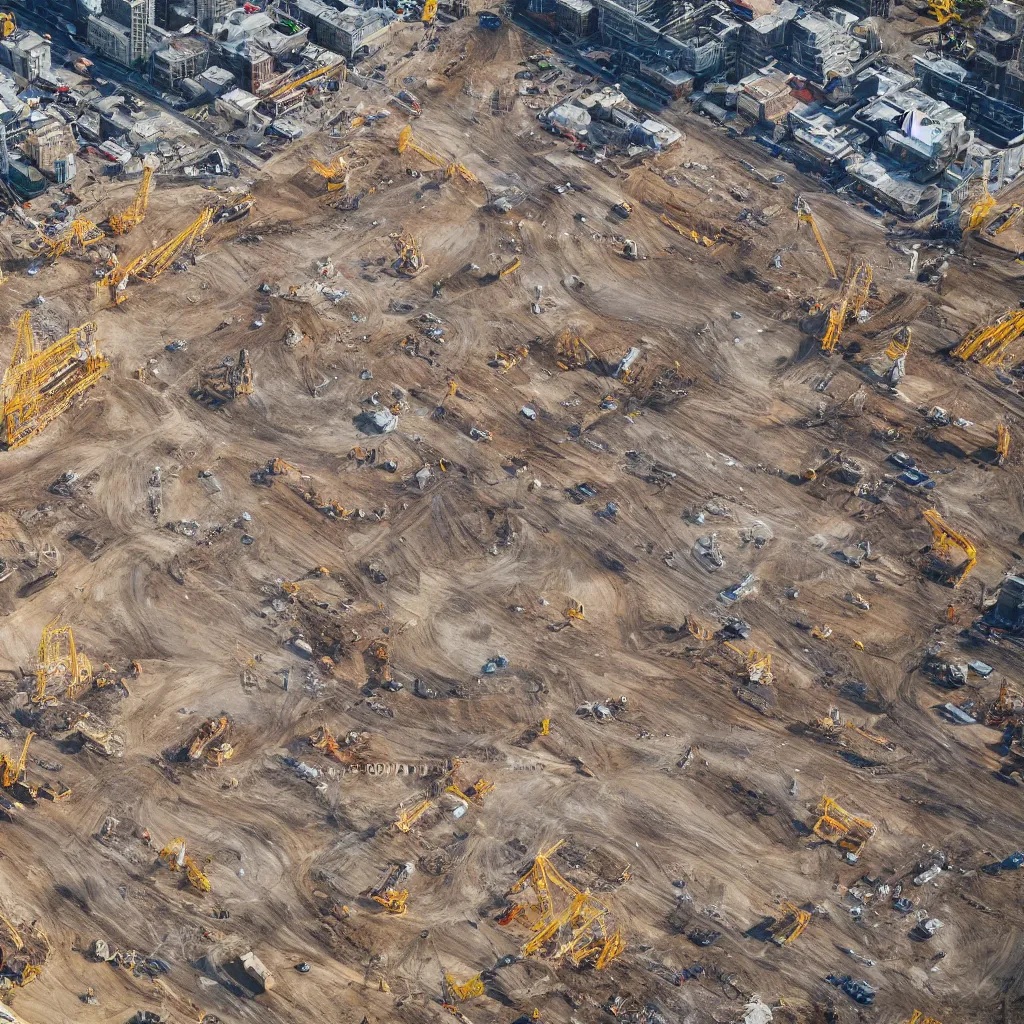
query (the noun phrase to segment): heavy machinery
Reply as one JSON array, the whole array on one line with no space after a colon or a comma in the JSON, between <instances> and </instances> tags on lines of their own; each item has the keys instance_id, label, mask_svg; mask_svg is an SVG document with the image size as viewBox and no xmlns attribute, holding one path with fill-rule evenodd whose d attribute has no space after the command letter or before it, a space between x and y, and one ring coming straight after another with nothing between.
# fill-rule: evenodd
<instances>
[{"instance_id":1,"label":"heavy machinery","mask_svg":"<svg viewBox=\"0 0 1024 1024\"><path fill-rule=\"evenodd\" d=\"M585 611L584 606L581 602L571 599L564 612L567 619L571 621L585 621Z\"/></svg>"},{"instance_id":2,"label":"heavy machinery","mask_svg":"<svg viewBox=\"0 0 1024 1024\"><path fill-rule=\"evenodd\" d=\"M813 913L802 909L790 901L784 901L780 906L782 913L768 929L771 941L779 946L787 945L797 939L803 932L811 921Z\"/></svg>"},{"instance_id":3,"label":"heavy machinery","mask_svg":"<svg viewBox=\"0 0 1024 1024\"><path fill-rule=\"evenodd\" d=\"M875 825L869 821L855 816L841 808L836 801L827 795L823 795L816 811L818 819L813 827L813 835L847 852L848 859L855 861L865 845L876 831Z\"/></svg>"},{"instance_id":4,"label":"heavy machinery","mask_svg":"<svg viewBox=\"0 0 1024 1024\"><path fill-rule=\"evenodd\" d=\"M90 322L75 328L67 335L43 347L38 345L31 327L31 314L27 311L16 320L17 336L11 360L0 385L2 396L2 423L0 427L0 443L10 450L27 443L69 407L73 401L96 383L110 365L99 351L96 323Z\"/></svg>"},{"instance_id":5,"label":"heavy machinery","mask_svg":"<svg viewBox=\"0 0 1024 1024\"><path fill-rule=\"evenodd\" d=\"M427 798L410 808L401 812L399 816L392 824L391 828L401 832L407 835L411 830L413 825L433 806L433 799Z\"/></svg>"},{"instance_id":6,"label":"heavy machinery","mask_svg":"<svg viewBox=\"0 0 1024 1024\"><path fill-rule=\"evenodd\" d=\"M446 787L445 791L451 793L468 805L475 804L482 806L484 796L494 790L495 784L481 777L473 785L463 788L454 780Z\"/></svg>"},{"instance_id":7,"label":"heavy machinery","mask_svg":"<svg viewBox=\"0 0 1024 1024\"><path fill-rule=\"evenodd\" d=\"M0 786L8 790L15 788L22 780L24 775L28 749L35 734L31 729L26 735L20 754L17 760L6 754L0 753Z\"/></svg>"},{"instance_id":8,"label":"heavy machinery","mask_svg":"<svg viewBox=\"0 0 1024 1024\"><path fill-rule=\"evenodd\" d=\"M261 105L273 113L277 113L278 106L291 103L292 93L321 79L339 78L345 81L346 67L343 59L334 63L322 66L301 74L297 77L282 82L281 78L275 78L264 84L260 94Z\"/></svg>"},{"instance_id":9,"label":"heavy machinery","mask_svg":"<svg viewBox=\"0 0 1024 1024\"><path fill-rule=\"evenodd\" d=\"M988 190L987 181L983 186L983 192L968 212L967 221L962 231L965 235L980 229L984 223L996 201Z\"/></svg>"},{"instance_id":10,"label":"heavy machinery","mask_svg":"<svg viewBox=\"0 0 1024 1024\"><path fill-rule=\"evenodd\" d=\"M686 616L686 623L687 630L694 639L702 643L707 643L713 640L714 636L714 631L705 626L692 616Z\"/></svg>"},{"instance_id":11,"label":"heavy machinery","mask_svg":"<svg viewBox=\"0 0 1024 1024\"><path fill-rule=\"evenodd\" d=\"M194 891L203 894L211 891L211 884L207 876L186 852L184 839L179 837L171 840L159 853L159 859L168 865L171 871L183 870L187 881Z\"/></svg>"},{"instance_id":12,"label":"heavy machinery","mask_svg":"<svg viewBox=\"0 0 1024 1024\"><path fill-rule=\"evenodd\" d=\"M376 902L384 907L387 912L396 915L404 915L407 911L408 890L397 888L408 878L412 870L412 864L391 864L382 881L368 891L369 897Z\"/></svg>"},{"instance_id":13,"label":"heavy machinery","mask_svg":"<svg viewBox=\"0 0 1024 1024\"><path fill-rule=\"evenodd\" d=\"M32 698L33 703L51 705L57 703L57 697L47 692L52 683L59 679L63 681L63 697L67 700L75 700L93 684L93 671L88 656L77 650L71 626L59 624L55 619L43 629L38 652L38 662L36 674L36 693Z\"/></svg>"},{"instance_id":14,"label":"heavy machinery","mask_svg":"<svg viewBox=\"0 0 1024 1024\"><path fill-rule=\"evenodd\" d=\"M807 468L801 475L801 480L807 482L812 482L831 471L836 466L840 464L842 460L842 451L838 449L826 450L827 454L816 466Z\"/></svg>"},{"instance_id":15,"label":"heavy machinery","mask_svg":"<svg viewBox=\"0 0 1024 1024\"><path fill-rule=\"evenodd\" d=\"M309 742L314 748L322 751L325 755L350 768L356 767L362 763L356 751L364 744L359 741L365 741L367 733L350 733L344 747L339 743L327 724L321 724L314 733L309 736Z\"/></svg>"},{"instance_id":16,"label":"heavy machinery","mask_svg":"<svg viewBox=\"0 0 1024 1024\"><path fill-rule=\"evenodd\" d=\"M971 541L948 525L937 510L929 509L921 513L932 529L933 539L931 549L943 556L949 555L954 548L959 550L966 556L966 560L957 567L947 567L943 570L947 581L956 589L961 585L976 565L977 559L977 549Z\"/></svg>"},{"instance_id":17,"label":"heavy machinery","mask_svg":"<svg viewBox=\"0 0 1024 1024\"><path fill-rule=\"evenodd\" d=\"M17 24L13 13L7 12L0 12L0 37L5 39L17 31Z\"/></svg>"},{"instance_id":18,"label":"heavy machinery","mask_svg":"<svg viewBox=\"0 0 1024 1024\"><path fill-rule=\"evenodd\" d=\"M89 247L103 240L105 236L101 229L93 222L85 218L75 218L59 235L51 236L39 232L45 257L53 263L61 257L77 249L78 254L84 254Z\"/></svg>"},{"instance_id":19,"label":"heavy machinery","mask_svg":"<svg viewBox=\"0 0 1024 1024\"><path fill-rule=\"evenodd\" d=\"M458 177L467 182L473 184L479 183L479 178L460 161L452 161L445 166L445 174L446 178Z\"/></svg>"},{"instance_id":20,"label":"heavy machinery","mask_svg":"<svg viewBox=\"0 0 1024 1024\"><path fill-rule=\"evenodd\" d=\"M838 281L838 274L810 208L800 196L798 200L798 230L801 223L808 224L819 247L823 258L832 278Z\"/></svg>"},{"instance_id":21,"label":"heavy machinery","mask_svg":"<svg viewBox=\"0 0 1024 1024\"><path fill-rule=\"evenodd\" d=\"M886 357L892 361L886 376L891 387L895 388L906 375L906 358L911 344L912 336L910 327L902 326L894 332L885 351Z\"/></svg>"},{"instance_id":22,"label":"heavy machinery","mask_svg":"<svg viewBox=\"0 0 1024 1024\"><path fill-rule=\"evenodd\" d=\"M498 272L498 279L500 280L517 271L521 268L522 264L519 255L513 257L513 259L503 266Z\"/></svg>"},{"instance_id":23,"label":"heavy machinery","mask_svg":"<svg viewBox=\"0 0 1024 1024\"><path fill-rule=\"evenodd\" d=\"M248 350L244 348L239 351L238 361L226 359L218 366L201 372L198 384L192 391L192 397L214 406L220 406L239 397L251 396L254 392L254 376Z\"/></svg>"},{"instance_id":24,"label":"heavy machinery","mask_svg":"<svg viewBox=\"0 0 1024 1024\"><path fill-rule=\"evenodd\" d=\"M832 706L825 717L813 719L811 727L822 734L826 739L836 743L842 743L844 736L843 730L849 730L877 745L889 749L894 749L894 745L885 737L847 721L843 721L839 708Z\"/></svg>"},{"instance_id":25,"label":"heavy machinery","mask_svg":"<svg viewBox=\"0 0 1024 1024\"><path fill-rule=\"evenodd\" d=\"M850 316L856 316L868 298L872 279L872 267L866 263L860 264L854 269L851 262L839 293L828 309L823 330L819 338L822 354L831 355L835 350L847 321Z\"/></svg>"},{"instance_id":26,"label":"heavy machinery","mask_svg":"<svg viewBox=\"0 0 1024 1024\"><path fill-rule=\"evenodd\" d=\"M425 24L429 25L435 20L437 12L437 0L425 0L421 17L421 21Z\"/></svg>"},{"instance_id":27,"label":"heavy machinery","mask_svg":"<svg viewBox=\"0 0 1024 1024\"><path fill-rule=\"evenodd\" d=\"M950 353L951 357L963 361L973 359L985 366L1001 364L1007 353L1008 347L1024 333L1024 309L1009 310L993 321L970 331Z\"/></svg>"},{"instance_id":28,"label":"heavy machinery","mask_svg":"<svg viewBox=\"0 0 1024 1024\"><path fill-rule=\"evenodd\" d=\"M992 237L998 235L1012 227L1024 212L1024 205L1015 203L994 217L984 228L985 235Z\"/></svg>"},{"instance_id":29,"label":"heavy machinery","mask_svg":"<svg viewBox=\"0 0 1024 1024\"><path fill-rule=\"evenodd\" d=\"M710 249L719 241L719 237L709 237L693 229L686 227L666 214L661 214L659 218L663 224L681 236L690 238L694 243Z\"/></svg>"},{"instance_id":30,"label":"heavy machinery","mask_svg":"<svg viewBox=\"0 0 1024 1024\"><path fill-rule=\"evenodd\" d=\"M407 125L400 131L397 143L398 154L403 154L409 149L434 166L446 169L451 162L421 147L414 141L411 125Z\"/></svg>"},{"instance_id":31,"label":"heavy machinery","mask_svg":"<svg viewBox=\"0 0 1024 1024\"><path fill-rule=\"evenodd\" d=\"M555 338L555 348L556 362L559 368L565 371L581 369L593 364L603 368L603 361L585 340L576 327L567 327Z\"/></svg>"},{"instance_id":32,"label":"heavy machinery","mask_svg":"<svg viewBox=\"0 0 1024 1024\"><path fill-rule=\"evenodd\" d=\"M956 8L955 0L928 0L928 14L938 22L939 27L951 21L956 23L960 23L961 17Z\"/></svg>"},{"instance_id":33,"label":"heavy machinery","mask_svg":"<svg viewBox=\"0 0 1024 1024\"><path fill-rule=\"evenodd\" d=\"M507 350L498 350L491 365L497 366L504 373L506 373L516 366L525 361L529 355L529 348L525 345L520 345Z\"/></svg>"},{"instance_id":34,"label":"heavy machinery","mask_svg":"<svg viewBox=\"0 0 1024 1024\"><path fill-rule=\"evenodd\" d=\"M51 949L48 937L42 929L35 925L28 926L32 933L28 943L24 940L21 932L4 912L0 912L0 994L7 995L15 986L24 987L41 974L49 958ZM23 925L27 935L29 929Z\"/></svg>"},{"instance_id":35,"label":"heavy machinery","mask_svg":"<svg viewBox=\"0 0 1024 1024\"><path fill-rule=\"evenodd\" d=\"M187 228L169 240L126 264L113 266L98 283L98 287L109 287L113 304L120 305L127 297L127 287L130 280L139 279L153 280L177 262L194 256L195 251L202 242L216 212L216 208L211 206L204 209Z\"/></svg>"},{"instance_id":36,"label":"heavy machinery","mask_svg":"<svg viewBox=\"0 0 1024 1024\"><path fill-rule=\"evenodd\" d=\"M221 763L216 756L210 758L210 746L227 733L230 723L228 716L223 715L216 718L212 718L202 723L182 749L184 760L195 762L205 759L217 764ZM229 754L220 760L226 760Z\"/></svg>"},{"instance_id":37,"label":"heavy machinery","mask_svg":"<svg viewBox=\"0 0 1024 1024\"><path fill-rule=\"evenodd\" d=\"M392 233L390 236L398 256L392 265L394 270L401 275L410 278L418 275L426 265L415 239L411 234Z\"/></svg>"},{"instance_id":38,"label":"heavy machinery","mask_svg":"<svg viewBox=\"0 0 1024 1024\"><path fill-rule=\"evenodd\" d=\"M122 757L124 753L124 741L122 737L106 729L86 712L73 722L69 727L65 739L78 739L87 747L95 752L107 757Z\"/></svg>"},{"instance_id":39,"label":"heavy machinery","mask_svg":"<svg viewBox=\"0 0 1024 1024\"><path fill-rule=\"evenodd\" d=\"M146 162L138 189L132 202L123 210L110 216L109 225L112 234L118 236L127 234L141 223L147 211L154 172L154 167L151 162Z\"/></svg>"},{"instance_id":40,"label":"heavy machinery","mask_svg":"<svg viewBox=\"0 0 1024 1024\"><path fill-rule=\"evenodd\" d=\"M1024 720L1024 697L1010 688L1008 684L1004 681L1001 686L997 699L992 704L986 714L985 724L991 726L1000 726L1016 719Z\"/></svg>"},{"instance_id":41,"label":"heavy machinery","mask_svg":"<svg viewBox=\"0 0 1024 1024\"><path fill-rule=\"evenodd\" d=\"M322 177L325 181L328 193L339 191L345 188L347 183L347 169L345 161L339 153L327 165L315 158L311 160L309 166L312 171Z\"/></svg>"},{"instance_id":42,"label":"heavy machinery","mask_svg":"<svg viewBox=\"0 0 1024 1024\"><path fill-rule=\"evenodd\" d=\"M445 972L442 979L442 1004L446 1009L453 1006L459 1002L463 1002L485 995L485 990L480 972L463 983L458 983L450 973Z\"/></svg>"}]
</instances>

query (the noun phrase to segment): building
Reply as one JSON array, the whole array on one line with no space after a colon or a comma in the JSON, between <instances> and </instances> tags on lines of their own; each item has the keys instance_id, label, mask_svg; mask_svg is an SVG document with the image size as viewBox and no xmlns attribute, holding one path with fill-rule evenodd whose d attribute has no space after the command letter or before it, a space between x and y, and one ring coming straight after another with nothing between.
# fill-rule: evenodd
<instances>
[{"instance_id":1,"label":"building","mask_svg":"<svg viewBox=\"0 0 1024 1024\"><path fill-rule=\"evenodd\" d=\"M51 50L50 41L32 31L18 30L4 40L0 46L0 58L5 66L11 69L15 75L30 82L49 72L51 68Z\"/></svg>"},{"instance_id":2,"label":"building","mask_svg":"<svg viewBox=\"0 0 1024 1024\"><path fill-rule=\"evenodd\" d=\"M209 49L201 40L188 37L174 40L167 46L153 52L151 59L150 77L154 85L160 88L175 90L180 81L186 78L194 78L207 68L209 57Z\"/></svg>"},{"instance_id":3,"label":"building","mask_svg":"<svg viewBox=\"0 0 1024 1024\"><path fill-rule=\"evenodd\" d=\"M387 8L365 9L327 10L316 19L314 42L339 54L350 63L365 58L380 49L385 45L397 16Z\"/></svg>"},{"instance_id":4,"label":"building","mask_svg":"<svg viewBox=\"0 0 1024 1024\"><path fill-rule=\"evenodd\" d=\"M238 6L234 0L195 0L196 18L201 28L208 31L217 22L223 21Z\"/></svg>"},{"instance_id":5,"label":"building","mask_svg":"<svg viewBox=\"0 0 1024 1024\"><path fill-rule=\"evenodd\" d=\"M56 177L56 164L60 161L65 161L69 153L73 153L76 147L67 127L62 121L48 120L35 128L28 134L23 148L26 156L41 172L51 177Z\"/></svg>"},{"instance_id":6,"label":"building","mask_svg":"<svg viewBox=\"0 0 1024 1024\"><path fill-rule=\"evenodd\" d=\"M595 34L598 28L598 12L596 7L587 0L555 0L555 21L560 31L564 32L575 40L584 40Z\"/></svg>"},{"instance_id":7,"label":"building","mask_svg":"<svg viewBox=\"0 0 1024 1024\"><path fill-rule=\"evenodd\" d=\"M102 16L129 29L129 64L146 57L146 36L147 28L151 21L150 14L155 0L102 0Z\"/></svg>"},{"instance_id":8,"label":"building","mask_svg":"<svg viewBox=\"0 0 1024 1024\"><path fill-rule=\"evenodd\" d=\"M789 86L790 76L774 70L770 75L755 75L749 76L741 81L736 103L737 111L755 121L766 123L777 123L785 119L798 103Z\"/></svg>"},{"instance_id":9,"label":"building","mask_svg":"<svg viewBox=\"0 0 1024 1024\"><path fill-rule=\"evenodd\" d=\"M132 65L130 29L106 17L92 15L87 20L87 42L106 58L125 67Z\"/></svg>"}]
</instances>

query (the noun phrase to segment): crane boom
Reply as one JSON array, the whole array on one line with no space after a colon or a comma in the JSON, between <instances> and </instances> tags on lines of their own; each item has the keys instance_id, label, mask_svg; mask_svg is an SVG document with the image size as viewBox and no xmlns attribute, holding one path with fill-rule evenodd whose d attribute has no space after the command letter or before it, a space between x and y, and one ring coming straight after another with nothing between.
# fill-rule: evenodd
<instances>
[{"instance_id":1,"label":"crane boom","mask_svg":"<svg viewBox=\"0 0 1024 1024\"><path fill-rule=\"evenodd\" d=\"M942 554L948 554L951 548L958 548L966 557L966 561L956 569L949 572L949 579L954 588L958 588L965 580L977 563L977 549L970 540L947 524L938 511L930 508L921 514L931 527L933 535L933 546Z\"/></svg>"},{"instance_id":2,"label":"crane boom","mask_svg":"<svg viewBox=\"0 0 1024 1024\"><path fill-rule=\"evenodd\" d=\"M813 215L809 207L801 201L798 211L798 224L805 223L809 225L832 278L838 281L838 276L835 267Z\"/></svg>"},{"instance_id":3,"label":"crane boom","mask_svg":"<svg viewBox=\"0 0 1024 1024\"><path fill-rule=\"evenodd\" d=\"M829 309L824 331L819 339L822 353L829 355L835 350L849 315L856 315L868 298L872 277L872 269L870 264L865 263L857 266L855 270L851 264L839 293Z\"/></svg>"},{"instance_id":4,"label":"crane boom","mask_svg":"<svg viewBox=\"0 0 1024 1024\"><path fill-rule=\"evenodd\" d=\"M112 234L120 236L128 233L143 221L148 206L154 169L152 165L147 163L144 168L141 182L133 200L123 211L113 214L109 219L109 224Z\"/></svg>"},{"instance_id":5,"label":"crane boom","mask_svg":"<svg viewBox=\"0 0 1024 1024\"><path fill-rule=\"evenodd\" d=\"M1002 362L1010 345L1024 333L1024 308L1008 311L989 323L972 329L950 353L951 357L963 361L973 358L983 365L996 365Z\"/></svg>"}]
</instances>

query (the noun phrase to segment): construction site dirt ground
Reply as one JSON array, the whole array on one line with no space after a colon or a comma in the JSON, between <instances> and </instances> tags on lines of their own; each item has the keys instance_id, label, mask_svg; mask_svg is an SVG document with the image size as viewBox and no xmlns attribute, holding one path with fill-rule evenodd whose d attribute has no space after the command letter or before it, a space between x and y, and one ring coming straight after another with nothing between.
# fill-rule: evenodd
<instances>
[{"instance_id":1,"label":"construction site dirt ground","mask_svg":"<svg viewBox=\"0 0 1024 1024\"><path fill-rule=\"evenodd\" d=\"M486 994L459 1006L470 1021L508 1022L538 1007L544 1022L644 1019L734 1022L755 993L785 1022L904 1021L916 1007L947 1024L1020 1020L1024 871L989 877L978 869L1022 846L1022 792L996 778L998 730L949 724L935 707L971 694L983 703L1020 674L1020 654L997 644L978 652L997 671L951 698L920 670L929 647L958 656L958 635L1017 560L1022 508L1018 385L943 355L970 328L1018 304L1020 276L1011 241L952 254L941 290L918 283L882 221L689 113L665 115L686 133L679 147L612 176L575 156L519 101L495 117L491 94L512 97L519 63L540 44L512 27L488 34L468 18L439 34L439 48L392 62L388 75L413 77L425 112L412 126L421 147L460 159L481 182L450 178L395 144L403 116L347 132L348 194L377 187L347 212L306 167L339 147L324 134L303 139L260 173L249 219L212 228L197 265L128 287L128 301L110 309L87 260L66 258L30 279L12 242L0 308L6 323L41 292L35 332L53 336L94 317L110 372L39 438L0 457L0 554L17 568L0 587L5 749L16 752L34 722L29 773L59 762L71 800L27 806L0 828L0 905L13 920L43 927L53 950L42 975L10 1000L27 1024L123 1022L142 1008L179 1020L439 1022L441 975L484 975ZM499 967L531 934L521 923L494 921L534 853L562 840L557 869L604 902L627 947L604 971L578 971L539 955ZM125 740L123 759L72 749L29 701L41 629L55 618L70 624L94 666L142 664L126 695L93 688L78 702ZM324 722L337 737L363 731L366 762L432 764L458 757L461 785L486 777L496 788L457 820L447 794L403 836L388 826L428 794L429 778L343 772L307 739ZM872 317L849 326L831 360L800 327L805 299L827 301L837 289L792 204L808 197L841 276L849 259L873 265ZM687 616L716 631L732 615L752 627L739 649L771 652L776 696L761 712L736 696L741 665L722 644L693 639ZM930 506L977 543L978 567L955 592L923 572ZM199 186L159 186L146 219L121 245L129 257L182 229L210 199ZM856 866L809 834L823 793L877 826ZM200 373L245 347L255 372L255 394L213 409L191 397ZM555 337L572 326L613 366L631 345L643 352L633 382L556 366ZM234 757L219 768L181 765L173 755L206 718L228 715ZM801 938L782 948L748 933L787 900L819 909ZM831 708L889 745L830 746L803 729ZM412 862L407 914L392 915L364 895L393 863ZM907 451L939 481L930 494L880 487L892 452ZM165 962L158 982L89 956L94 939ZM179 836L213 886L201 897L156 857ZM859 486L798 477L836 447L864 468ZM893 329L912 328L907 378L895 396L880 382ZM396 432L369 438L356 423L375 391L384 407L401 400ZM414 235L427 265L414 280L392 274L393 232ZM226 965L251 949L275 976L275 988L256 995ZM97 180L78 189L95 221L131 192ZM860 1007L825 979L831 973L863 979L878 990L873 1007ZM1002 421L1015 440L1004 466L974 452ZM733 234L709 249L669 230L657 208L691 228ZM931 429L923 414L936 405L976 423L972 433ZM899 913L863 881L903 882L915 913ZM309 477L256 484L250 475L277 456ZM337 272L322 284L348 293L334 305L315 289L316 261L329 255ZM400 691L381 687L371 646L384 640ZM725 565L709 573L693 546L715 532ZM488 196L517 186L526 198L506 215L486 207ZM909 884L934 850L948 866L925 887ZM303 499L311 491L359 514L331 519ZM520 344L530 355L506 373L488 363ZM930 942L908 937L920 916L945 923ZM742 169L741 158L787 179L772 189ZM750 573L755 589L733 605L718 596ZM856 568L835 554L863 541L872 553ZM52 564L55 582L29 597L18 592ZM67 470L80 477L72 498L47 490ZM424 313L440 318L443 340L417 333ZM323 771L316 783L299 779L287 756ZM696 928L723 933L709 949L686 938ZM349 457L354 445L378 449L376 466ZM610 702L610 718L576 713L585 703ZM345 85L335 103L352 109L365 97ZM315 650L311 660L288 641L299 631ZM622 199L636 208L625 223L609 212ZM556 194L547 187L569 180L590 189ZM559 630L571 601L586 614ZM621 256L627 234L647 259ZM522 268L492 280L517 252ZM704 975L673 984L695 962Z\"/></svg>"}]
</instances>

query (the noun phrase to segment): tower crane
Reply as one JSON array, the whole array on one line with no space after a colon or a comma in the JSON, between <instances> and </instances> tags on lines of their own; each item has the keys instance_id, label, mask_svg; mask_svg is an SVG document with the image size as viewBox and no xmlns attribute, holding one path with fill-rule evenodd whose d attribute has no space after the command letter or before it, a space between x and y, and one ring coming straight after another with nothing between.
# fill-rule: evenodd
<instances>
[{"instance_id":1,"label":"tower crane","mask_svg":"<svg viewBox=\"0 0 1024 1024\"><path fill-rule=\"evenodd\" d=\"M932 529L933 538L932 547L943 555L949 554L953 548L959 549L967 558L959 567L947 570L947 580L954 588L958 588L965 580L977 563L977 549L970 540L947 524L937 510L929 509L921 513Z\"/></svg>"},{"instance_id":2,"label":"tower crane","mask_svg":"<svg viewBox=\"0 0 1024 1024\"><path fill-rule=\"evenodd\" d=\"M989 323L971 330L951 352L951 357L965 362L973 358L983 366L1000 365L1006 356L1009 346L1024 333L1024 309L1016 309L1008 311Z\"/></svg>"},{"instance_id":3,"label":"tower crane","mask_svg":"<svg viewBox=\"0 0 1024 1024\"><path fill-rule=\"evenodd\" d=\"M798 201L798 228L800 223L805 223L809 225L833 280L838 280L838 274L810 208L801 197Z\"/></svg>"},{"instance_id":4,"label":"tower crane","mask_svg":"<svg viewBox=\"0 0 1024 1024\"><path fill-rule=\"evenodd\" d=\"M829 308L824 330L819 339L822 353L830 355L834 352L849 316L857 314L867 300L872 279L872 267L866 263L858 265L855 270L851 263L838 295Z\"/></svg>"},{"instance_id":5,"label":"tower crane","mask_svg":"<svg viewBox=\"0 0 1024 1024\"><path fill-rule=\"evenodd\" d=\"M38 704L53 704L57 702L56 696L47 693L47 687L54 678L60 677L65 680L63 697L67 700L75 700L93 683L93 670L88 657L77 649L71 625L60 625L56 620L44 627L39 647L36 678L37 690L31 701Z\"/></svg>"},{"instance_id":6,"label":"tower crane","mask_svg":"<svg viewBox=\"0 0 1024 1024\"><path fill-rule=\"evenodd\" d=\"M346 172L347 168L344 158L339 154L326 164L315 158L310 161L309 168L324 179L328 193L345 189L347 182Z\"/></svg>"},{"instance_id":7,"label":"tower crane","mask_svg":"<svg viewBox=\"0 0 1024 1024\"><path fill-rule=\"evenodd\" d=\"M38 346L31 327L31 314L27 311L16 320L17 336L11 360L0 385L2 397L2 421L0 425L0 443L10 449L27 443L71 405L73 401L96 383L110 365L99 351L95 322L90 322L75 328L66 336L44 347Z\"/></svg>"},{"instance_id":8,"label":"tower crane","mask_svg":"<svg viewBox=\"0 0 1024 1024\"><path fill-rule=\"evenodd\" d=\"M204 209L188 227L170 240L143 254L127 264L115 266L98 282L98 287L109 287L113 303L118 306L127 298L126 289L130 280L139 278L153 280L171 266L180 258L192 254L202 242L217 209L211 206Z\"/></svg>"},{"instance_id":9,"label":"tower crane","mask_svg":"<svg viewBox=\"0 0 1024 1024\"><path fill-rule=\"evenodd\" d=\"M109 219L109 226L112 233L117 236L127 234L141 223L145 216L148 206L154 170L152 163L147 162L144 167L142 178L135 196L131 203L123 210L112 215Z\"/></svg>"}]
</instances>

